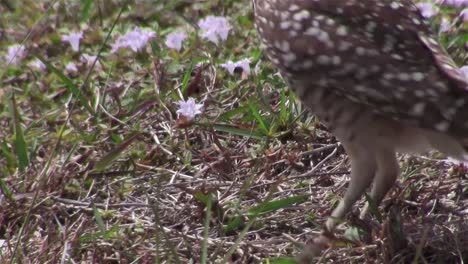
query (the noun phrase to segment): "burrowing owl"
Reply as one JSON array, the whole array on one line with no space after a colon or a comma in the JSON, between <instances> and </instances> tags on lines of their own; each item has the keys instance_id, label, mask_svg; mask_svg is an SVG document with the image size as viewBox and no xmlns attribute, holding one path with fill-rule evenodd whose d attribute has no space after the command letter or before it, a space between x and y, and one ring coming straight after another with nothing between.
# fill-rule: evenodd
<instances>
[{"instance_id":1,"label":"burrowing owl","mask_svg":"<svg viewBox=\"0 0 468 264\"><path fill-rule=\"evenodd\" d=\"M351 163L351 182L343 198L326 223L327 230L334 230L336 218L343 218L355 201L362 196L366 188L372 184L370 196L378 204L393 185L399 173L399 167L396 157L396 151L411 153L437 149L459 159L466 160L468 156L468 82L439 45L429 27L416 6L409 0L253 0L256 25L270 59L279 69L287 83L311 110L316 115L323 121L343 144Z\"/></svg>"}]
</instances>

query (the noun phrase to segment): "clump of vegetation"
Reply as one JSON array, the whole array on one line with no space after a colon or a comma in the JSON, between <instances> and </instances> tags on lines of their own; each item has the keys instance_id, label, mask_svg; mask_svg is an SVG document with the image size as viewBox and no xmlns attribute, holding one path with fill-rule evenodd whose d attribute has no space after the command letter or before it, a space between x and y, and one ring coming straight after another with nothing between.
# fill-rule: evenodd
<instances>
[{"instance_id":1,"label":"clump of vegetation","mask_svg":"<svg viewBox=\"0 0 468 264\"><path fill-rule=\"evenodd\" d=\"M320 232L324 218L343 193L348 167L343 149L313 115L304 109L263 54L253 23L253 15L249 1L212 1L194 2L168 0L158 1L62 1L2 0L0 4L0 141L0 259L2 263L226 263L294 263L292 257L301 252L303 243ZM401 157L404 185L396 187L383 203L384 215L373 222L359 222L353 218L343 227L346 240L324 254L321 260L348 263L370 261L405 262L413 260L431 262L468 260L468 186L467 169L464 165L454 164L434 153L427 157ZM460 66L467 64L468 30L463 8L442 4L430 15L442 42Z\"/></svg>"}]
</instances>

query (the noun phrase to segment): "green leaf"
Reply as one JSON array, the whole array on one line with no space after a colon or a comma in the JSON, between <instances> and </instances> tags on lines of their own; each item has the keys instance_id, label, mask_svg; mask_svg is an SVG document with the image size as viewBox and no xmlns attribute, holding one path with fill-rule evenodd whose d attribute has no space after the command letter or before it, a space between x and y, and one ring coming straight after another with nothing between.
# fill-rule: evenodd
<instances>
[{"instance_id":1,"label":"green leaf","mask_svg":"<svg viewBox=\"0 0 468 264\"><path fill-rule=\"evenodd\" d=\"M121 228L120 226L116 224L117 225L112 226L106 233L105 232L104 239L111 239L117 237L118 233Z\"/></svg>"},{"instance_id":2,"label":"green leaf","mask_svg":"<svg viewBox=\"0 0 468 264\"><path fill-rule=\"evenodd\" d=\"M261 58L263 54L263 50L259 48L260 49L253 49L250 54L250 58L251 57L253 62L255 62L257 61Z\"/></svg>"},{"instance_id":3,"label":"green leaf","mask_svg":"<svg viewBox=\"0 0 468 264\"><path fill-rule=\"evenodd\" d=\"M107 230L103 221L102 216L99 211L97 207L96 207L94 203L92 203L93 212L96 223L97 224L102 236L106 236L105 235L107 232Z\"/></svg>"},{"instance_id":4,"label":"green leaf","mask_svg":"<svg viewBox=\"0 0 468 264\"><path fill-rule=\"evenodd\" d=\"M2 191L3 194L11 201L15 200L14 199L13 194L9 187L8 186L3 180L3 179L0 178L0 187Z\"/></svg>"},{"instance_id":5,"label":"green leaf","mask_svg":"<svg viewBox=\"0 0 468 264\"><path fill-rule=\"evenodd\" d=\"M83 8L82 7L81 17L80 19L81 23L85 22L89 19L90 15L90 11L94 0L81 0L82 4Z\"/></svg>"},{"instance_id":6,"label":"green leaf","mask_svg":"<svg viewBox=\"0 0 468 264\"><path fill-rule=\"evenodd\" d=\"M305 201L306 201L309 196L310 195L298 195L300 196L296 196L278 200L272 201L268 201L263 203L248 210L248 214L251 215L255 216L257 215L266 213L281 209L296 203L301 203Z\"/></svg>"},{"instance_id":7,"label":"green leaf","mask_svg":"<svg viewBox=\"0 0 468 264\"><path fill-rule=\"evenodd\" d=\"M189 68L185 73L183 78L181 91L184 96L188 95L187 94L187 90L190 79L193 69L193 64L191 64ZM180 99L185 99L183 98L182 98Z\"/></svg>"},{"instance_id":8,"label":"green leaf","mask_svg":"<svg viewBox=\"0 0 468 264\"><path fill-rule=\"evenodd\" d=\"M203 192L196 191L192 193L192 196L196 199L202 203L206 206L208 205L210 198L209 196L202 193Z\"/></svg>"},{"instance_id":9,"label":"green leaf","mask_svg":"<svg viewBox=\"0 0 468 264\"><path fill-rule=\"evenodd\" d=\"M18 164L21 171L25 169L29 164L29 159L27 149L27 145L24 136L20 121L21 119L18 109L18 107L13 93L10 99L10 109L14 122L14 143L16 154L18 158Z\"/></svg>"}]
</instances>

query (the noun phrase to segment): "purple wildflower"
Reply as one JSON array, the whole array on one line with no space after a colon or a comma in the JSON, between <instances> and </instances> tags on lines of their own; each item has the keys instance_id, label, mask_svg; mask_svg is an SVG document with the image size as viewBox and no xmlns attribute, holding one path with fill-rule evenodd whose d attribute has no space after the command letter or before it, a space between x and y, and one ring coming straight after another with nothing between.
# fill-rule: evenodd
<instances>
[{"instance_id":1,"label":"purple wildflower","mask_svg":"<svg viewBox=\"0 0 468 264\"><path fill-rule=\"evenodd\" d=\"M137 27L132 31L128 32L124 35L118 37L118 38L114 44L112 44L112 54L122 48L129 48L135 52L138 52L143 49L150 39L155 37L157 35L154 31L146 29L142 29Z\"/></svg>"},{"instance_id":2,"label":"purple wildflower","mask_svg":"<svg viewBox=\"0 0 468 264\"><path fill-rule=\"evenodd\" d=\"M421 13L425 18L429 18L437 14L438 13L438 9L435 8L433 4L429 3L419 3L415 5L419 8L419 9Z\"/></svg>"},{"instance_id":3,"label":"purple wildflower","mask_svg":"<svg viewBox=\"0 0 468 264\"><path fill-rule=\"evenodd\" d=\"M6 63L7 64L15 65L19 65L21 62L26 56L26 50L24 46L22 45L15 44L8 47L8 52L5 57Z\"/></svg>"},{"instance_id":4,"label":"purple wildflower","mask_svg":"<svg viewBox=\"0 0 468 264\"><path fill-rule=\"evenodd\" d=\"M79 51L80 40L83 38L83 32L82 31L75 33L71 33L68 35L63 35L60 39L64 42L68 42L71 46L73 51L75 51L75 52Z\"/></svg>"},{"instance_id":5,"label":"purple wildflower","mask_svg":"<svg viewBox=\"0 0 468 264\"><path fill-rule=\"evenodd\" d=\"M46 69L46 65L40 60L38 59L36 59L28 63L28 66L32 68L39 69L37 70L42 70L42 71Z\"/></svg>"},{"instance_id":6,"label":"purple wildflower","mask_svg":"<svg viewBox=\"0 0 468 264\"><path fill-rule=\"evenodd\" d=\"M241 68L243 72L247 75L251 74L250 73L250 64L251 60L249 59L243 59L241 60L236 62L230 61L224 64L221 64L220 66L227 70L231 75L234 74L235 69L237 68Z\"/></svg>"},{"instance_id":7,"label":"purple wildflower","mask_svg":"<svg viewBox=\"0 0 468 264\"><path fill-rule=\"evenodd\" d=\"M82 54L81 57L81 61L86 63L86 65L88 68L92 66L94 62L95 60L96 62L96 67L100 68L100 64L99 61L96 61L97 57L98 56L94 56L86 54Z\"/></svg>"},{"instance_id":8,"label":"purple wildflower","mask_svg":"<svg viewBox=\"0 0 468 264\"><path fill-rule=\"evenodd\" d=\"M78 69L75 63L71 62L70 62L66 64L65 69L68 73L74 73L78 72Z\"/></svg>"},{"instance_id":9,"label":"purple wildflower","mask_svg":"<svg viewBox=\"0 0 468 264\"><path fill-rule=\"evenodd\" d=\"M176 102L178 104L179 108L176 113L179 115L177 116L183 116L190 120L191 120L197 115L201 113L201 109L203 108L203 104L196 104L195 99L190 97L187 101L183 101L183 100Z\"/></svg>"},{"instance_id":10,"label":"purple wildflower","mask_svg":"<svg viewBox=\"0 0 468 264\"><path fill-rule=\"evenodd\" d=\"M180 51L182 47L182 42L188 37L187 34L186 34L182 32L175 32L167 35L165 44L166 44L167 47Z\"/></svg>"},{"instance_id":11,"label":"purple wildflower","mask_svg":"<svg viewBox=\"0 0 468 264\"><path fill-rule=\"evenodd\" d=\"M231 29L232 28L229 23L228 19L223 17L208 16L203 19L199 21L198 25L202 31L201 37L208 40L217 45L220 40L225 41L226 40Z\"/></svg>"}]
</instances>

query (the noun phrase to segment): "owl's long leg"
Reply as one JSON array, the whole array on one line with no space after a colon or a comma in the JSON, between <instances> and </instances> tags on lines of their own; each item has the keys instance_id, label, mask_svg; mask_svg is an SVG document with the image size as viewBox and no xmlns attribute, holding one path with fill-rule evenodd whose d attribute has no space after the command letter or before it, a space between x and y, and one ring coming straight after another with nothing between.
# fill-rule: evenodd
<instances>
[{"instance_id":1,"label":"owl's long leg","mask_svg":"<svg viewBox=\"0 0 468 264\"><path fill-rule=\"evenodd\" d=\"M343 145L351 161L351 178L349 186L344 196L337 207L334 210L326 223L326 227L329 231L333 231L336 225L336 219L342 219L350 210L355 201L361 197L365 191L365 190L371 183L375 175L377 168L377 164L374 151L359 142L352 141L350 142L343 142Z\"/></svg>"},{"instance_id":2,"label":"owl's long leg","mask_svg":"<svg viewBox=\"0 0 468 264\"><path fill-rule=\"evenodd\" d=\"M395 151L391 149L383 149L376 153L377 167L377 172L375 177L373 181L373 185L371 190L370 197L375 204L379 205L382 200L393 185L399 173L399 165L397 160ZM368 212L369 208L369 204L367 202L361 213L360 217L364 218Z\"/></svg>"}]
</instances>

